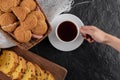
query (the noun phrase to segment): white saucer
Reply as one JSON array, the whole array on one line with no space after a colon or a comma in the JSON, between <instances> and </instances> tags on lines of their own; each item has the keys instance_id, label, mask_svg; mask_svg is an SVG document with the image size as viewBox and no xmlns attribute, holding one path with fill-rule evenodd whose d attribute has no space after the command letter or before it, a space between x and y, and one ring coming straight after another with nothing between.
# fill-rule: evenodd
<instances>
[{"instance_id":1,"label":"white saucer","mask_svg":"<svg viewBox=\"0 0 120 80\"><path fill-rule=\"evenodd\" d=\"M82 38L81 34L79 35L77 39L73 42L69 43L65 42L67 43L63 43L58 39L57 38L57 37L55 33L55 30L58 24L62 21L67 21L65 20L69 21L68 20L73 22L73 23L77 25L75 26L79 26L79 28L84 25L80 19L74 15L70 14L63 14L56 16L51 23L52 28L52 32L49 34L48 38L51 44L57 49L63 51L70 51L74 50L79 47L82 43L83 42L83 38Z\"/></svg>"}]
</instances>

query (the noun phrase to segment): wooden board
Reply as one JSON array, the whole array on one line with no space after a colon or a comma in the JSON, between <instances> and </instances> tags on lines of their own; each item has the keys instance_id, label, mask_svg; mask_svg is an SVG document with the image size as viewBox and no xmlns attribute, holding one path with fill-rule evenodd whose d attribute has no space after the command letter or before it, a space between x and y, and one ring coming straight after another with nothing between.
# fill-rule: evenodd
<instances>
[{"instance_id":1,"label":"wooden board","mask_svg":"<svg viewBox=\"0 0 120 80\"><path fill-rule=\"evenodd\" d=\"M64 80L67 73L67 70L64 68L56 64L41 57L37 55L36 54L26 50L23 50L17 47L12 47L14 48L10 48L9 50L13 50L14 51L20 56L21 56L27 60L33 62L31 63L35 63L39 65L42 69L47 70L51 72L55 78L55 80ZM0 73L0 80L12 80L7 78L9 77L7 77L2 73Z\"/></svg>"}]
</instances>

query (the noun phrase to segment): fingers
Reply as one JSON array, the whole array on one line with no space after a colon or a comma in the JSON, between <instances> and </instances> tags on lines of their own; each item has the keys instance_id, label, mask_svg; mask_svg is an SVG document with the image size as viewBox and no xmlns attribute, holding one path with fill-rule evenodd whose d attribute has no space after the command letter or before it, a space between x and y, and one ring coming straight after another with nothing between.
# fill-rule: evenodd
<instances>
[{"instance_id":1,"label":"fingers","mask_svg":"<svg viewBox=\"0 0 120 80\"><path fill-rule=\"evenodd\" d=\"M89 42L91 43L94 42L94 38L93 40L92 36L94 32L95 27L93 26L83 26L85 27L81 27L80 31L81 33L84 38L85 39Z\"/></svg>"},{"instance_id":2,"label":"fingers","mask_svg":"<svg viewBox=\"0 0 120 80\"><path fill-rule=\"evenodd\" d=\"M95 41L93 39L89 38L85 39L90 43L93 43Z\"/></svg>"},{"instance_id":3,"label":"fingers","mask_svg":"<svg viewBox=\"0 0 120 80\"><path fill-rule=\"evenodd\" d=\"M81 34L85 36L86 34L90 34L88 35L92 36L93 32L92 28L88 27L81 27L80 30Z\"/></svg>"}]
</instances>

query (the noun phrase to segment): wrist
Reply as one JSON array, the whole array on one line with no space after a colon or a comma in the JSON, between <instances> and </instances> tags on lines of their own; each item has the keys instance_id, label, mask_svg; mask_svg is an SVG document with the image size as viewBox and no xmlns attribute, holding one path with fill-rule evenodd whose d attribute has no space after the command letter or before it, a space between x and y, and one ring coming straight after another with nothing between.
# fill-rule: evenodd
<instances>
[{"instance_id":1,"label":"wrist","mask_svg":"<svg viewBox=\"0 0 120 80\"><path fill-rule=\"evenodd\" d=\"M110 45L112 41L113 41L117 38L116 37L109 34L107 34L105 35L105 39L103 43L103 44Z\"/></svg>"},{"instance_id":2,"label":"wrist","mask_svg":"<svg viewBox=\"0 0 120 80\"><path fill-rule=\"evenodd\" d=\"M109 44L111 40L112 36L111 35L106 33L106 35L104 37L104 41L101 43L105 44Z\"/></svg>"}]
</instances>

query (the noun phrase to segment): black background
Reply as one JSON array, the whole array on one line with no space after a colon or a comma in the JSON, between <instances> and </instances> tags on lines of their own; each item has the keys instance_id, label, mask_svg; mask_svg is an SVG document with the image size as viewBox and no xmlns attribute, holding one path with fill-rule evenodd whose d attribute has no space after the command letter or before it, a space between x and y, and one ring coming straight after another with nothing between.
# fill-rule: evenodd
<instances>
[{"instance_id":1,"label":"black background","mask_svg":"<svg viewBox=\"0 0 120 80\"><path fill-rule=\"evenodd\" d=\"M37 45L31 49L30 50L49 60L58 64L64 67L68 70L68 73L65 80L120 80L120 56L119 52L118 52L112 48L106 45L97 43L95 42L91 44L86 41L84 41L82 45L77 49L73 51L69 52L63 52L56 49L51 45L47 37L46 39L45 39ZM77 16L82 20L85 25L92 25L96 26L104 31L120 38L120 7L119 5L120 1L118 0L75 0L75 2L73 5L73 7L69 13L73 14ZM92 1L89 3L80 4L75 6L74 5L85 1Z\"/></svg>"}]
</instances>

